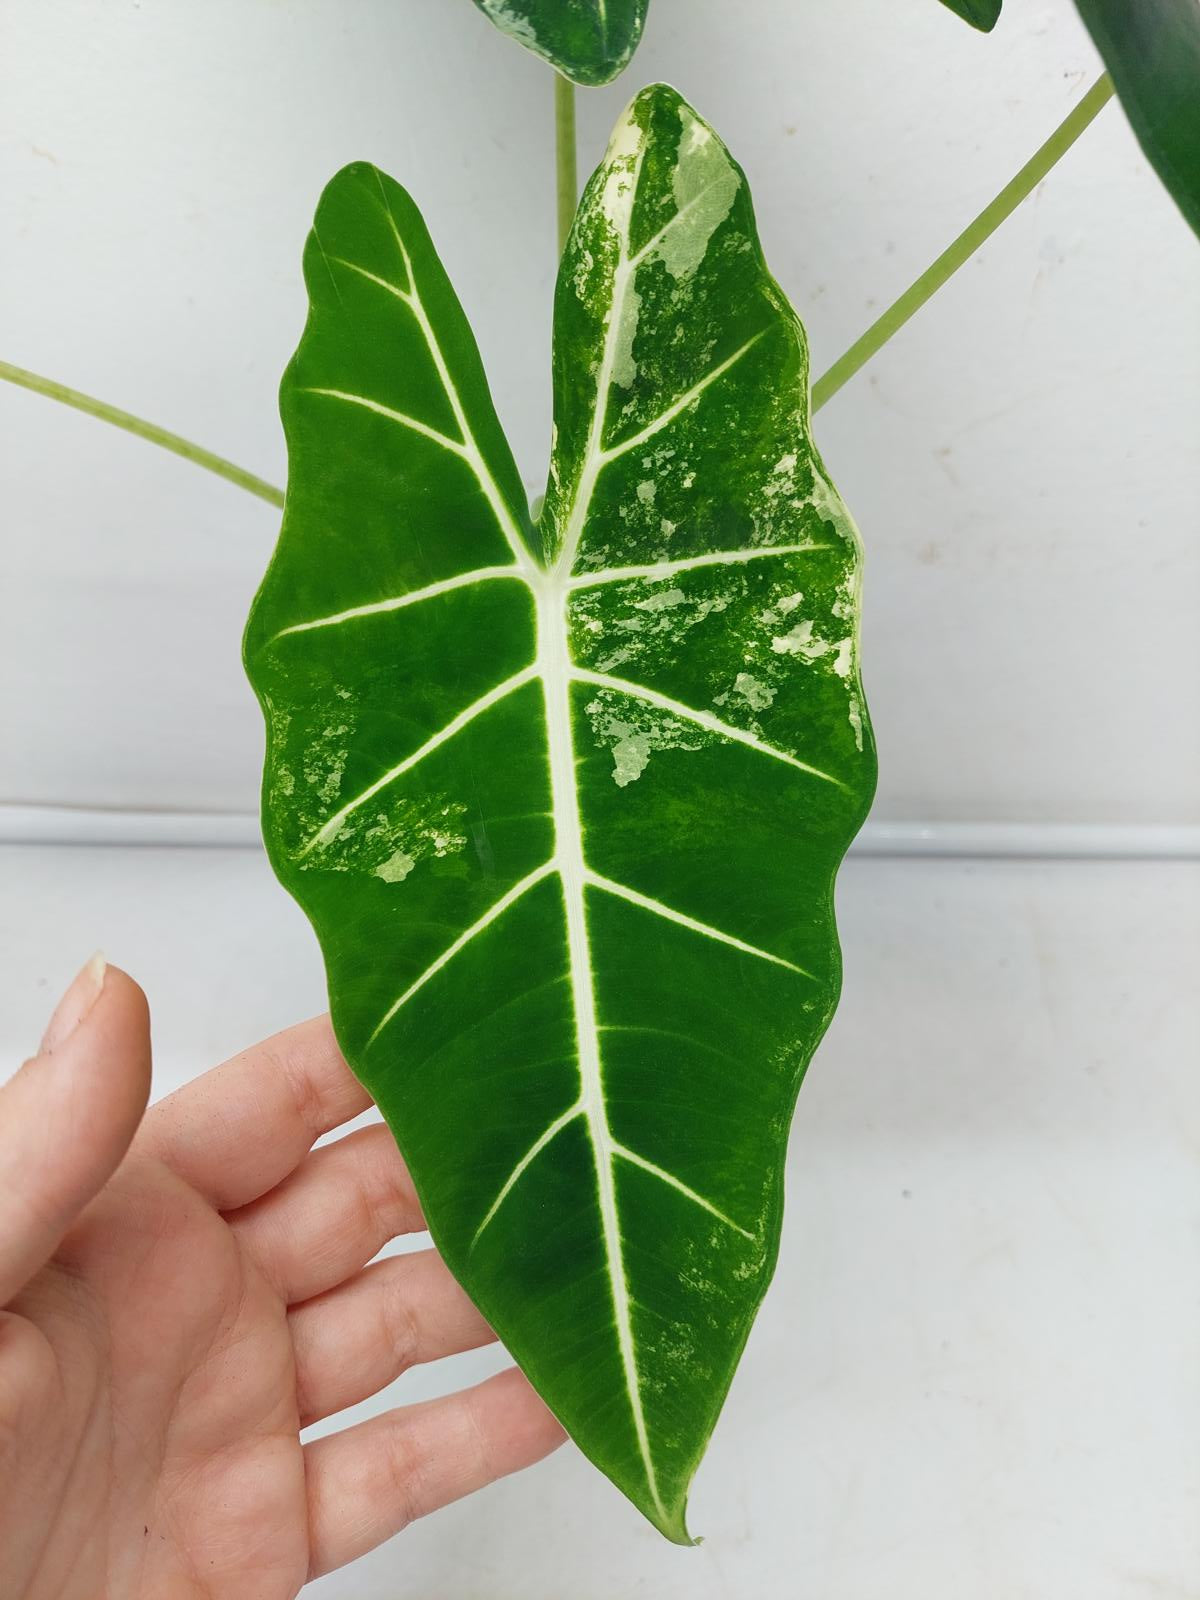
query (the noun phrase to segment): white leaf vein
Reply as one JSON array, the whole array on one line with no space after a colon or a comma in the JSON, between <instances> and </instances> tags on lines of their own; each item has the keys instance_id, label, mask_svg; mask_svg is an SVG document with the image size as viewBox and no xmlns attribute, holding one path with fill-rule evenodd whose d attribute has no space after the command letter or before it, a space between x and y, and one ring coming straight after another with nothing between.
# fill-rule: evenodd
<instances>
[{"instance_id":1,"label":"white leaf vein","mask_svg":"<svg viewBox=\"0 0 1200 1600\"><path fill-rule=\"evenodd\" d=\"M807 978L814 978L813 974L780 956L733 936L710 924L700 921L630 887L588 869L585 877L589 885L612 896L623 899L640 908L710 939L727 945L744 953L785 968Z\"/></svg>"},{"instance_id":2,"label":"white leaf vein","mask_svg":"<svg viewBox=\"0 0 1200 1600\"><path fill-rule=\"evenodd\" d=\"M757 1238L754 1232L741 1226L716 1205L671 1172L618 1142L613 1149L617 1156L649 1173L675 1189L695 1204L747 1239L753 1242Z\"/></svg>"},{"instance_id":3,"label":"white leaf vein","mask_svg":"<svg viewBox=\"0 0 1200 1600\"><path fill-rule=\"evenodd\" d=\"M444 950L397 999L384 1015L367 1040L367 1048L372 1045L406 1003L463 949L529 891L553 872L556 864L552 859L544 863L517 883L503 895L479 918Z\"/></svg>"},{"instance_id":4,"label":"white leaf vein","mask_svg":"<svg viewBox=\"0 0 1200 1600\"><path fill-rule=\"evenodd\" d=\"M600 466L605 466L647 443L699 399L701 395L742 359L765 334L760 332L747 341L736 351L712 369L636 433L608 448L600 451Z\"/></svg>"},{"instance_id":5,"label":"white leaf vein","mask_svg":"<svg viewBox=\"0 0 1200 1600\"><path fill-rule=\"evenodd\" d=\"M639 699L730 741L736 742L840 788L846 787L838 778L765 741L756 735L726 722L708 712L692 707L639 683L575 666L570 673L574 680Z\"/></svg>"},{"instance_id":6,"label":"white leaf vein","mask_svg":"<svg viewBox=\"0 0 1200 1600\"><path fill-rule=\"evenodd\" d=\"M341 266L390 293L405 304L411 307L413 300L412 294L390 280L369 270L360 264L342 257L325 255L327 262Z\"/></svg>"},{"instance_id":7,"label":"white leaf vein","mask_svg":"<svg viewBox=\"0 0 1200 1600\"><path fill-rule=\"evenodd\" d=\"M369 397L352 392L322 386L302 386L299 392L332 399L362 408L390 420L427 438L450 453L464 459L468 457L467 449L463 444L421 420Z\"/></svg>"},{"instance_id":8,"label":"white leaf vein","mask_svg":"<svg viewBox=\"0 0 1200 1600\"><path fill-rule=\"evenodd\" d=\"M306 857L313 849L331 842L351 815L388 785L416 766L435 750L452 738L476 718L534 679L536 667L530 666L515 674L473 702L422 744L418 749L386 772L344 805L324 823L298 853L300 858Z\"/></svg>"},{"instance_id":9,"label":"white leaf vein","mask_svg":"<svg viewBox=\"0 0 1200 1600\"><path fill-rule=\"evenodd\" d=\"M339 612L291 625L278 631L275 638L336 626L349 621L399 610L465 587L471 587L497 579L521 579L522 575L516 565L481 568L427 585L419 589L378 601L351 607Z\"/></svg>"},{"instance_id":10,"label":"white leaf vein","mask_svg":"<svg viewBox=\"0 0 1200 1600\"><path fill-rule=\"evenodd\" d=\"M578 1101L551 1122L531 1144L512 1169L474 1233L469 1248L474 1248L528 1168L562 1131L579 1117L587 1115L583 1101ZM756 1241L757 1235L737 1222L718 1206L669 1170L643 1156L617 1140L611 1139L611 1155L645 1171L671 1187L691 1202L751 1242Z\"/></svg>"},{"instance_id":11,"label":"white leaf vein","mask_svg":"<svg viewBox=\"0 0 1200 1600\"><path fill-rule=\"evenodd\" d=\"M669 579L679 573L709 567L734 566L767 558L805 553L834 548L824 543L812 540L737 551L721 551L645 564L606 568L584 573L567 580L568 590L584 589L621 581L643 580L651 582ZM348 622L405 608L459 589L500 579L518 580L533 588L526 572L513 563L475 569L416 589L287 626L273 635L274 639L335 626Z\"/></svg>"},{"instance_id":12,"label":"white leaf vein","mask_svg":"<svg viewBox=\"0 0 1200 1600\"><path fill-rule=\"evenodd\" d=\"M469 1249L473 1248L523 1174L541 1152L568 1125L583 1114L583 1105L578 1101L553 1121L532 1144L513 1168L473 1235Z\"/></svg>"},{"instance_id":13,"label":"white leaf vein","mask_svg":"<svg viewBox=\"0 0 1200 1600\"><path fill-rule=\"evenodd\" d=\"M767 558L805 553L834 548L823 542L808 540L800 542L758 547L737 551L723 550L675 559L665 559L652 563L605 568L581 573L568 579L568 587L573 590L615 582L641 579L651 581L670 578L681 572L716 566L739 565Z\"/></svg>"},{"instance_id":14,"label":"white leaf vein","mask_svg":"<svg viewBox=\"0 0 1200 1600\"><path fill-rule=\"evenodd\" d=\"M420 293L410 254L391 209L380 176L379 185L383 209L411 287L407 303L418 325L464 442L464 455L474 473L492 513L519 566L528 572L532 565L530 556L508 506L489 468L476 438Z\"/></svg>"}]
</instances>

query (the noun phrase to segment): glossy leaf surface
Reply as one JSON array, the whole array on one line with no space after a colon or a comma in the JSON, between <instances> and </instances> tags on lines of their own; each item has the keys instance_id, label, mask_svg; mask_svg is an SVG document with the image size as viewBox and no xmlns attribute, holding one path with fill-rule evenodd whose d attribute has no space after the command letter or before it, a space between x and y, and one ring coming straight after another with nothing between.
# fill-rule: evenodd
<instances>
[{"instance_id":1,"label":"glossy leaf surface","mask_svg":"<svg viewBox=\"0 0 1200 1600\"><path fill-rule=\"evenodd\" d=\"M1002 9L1002 0L942 0L943 4L980 31L991 31L999 19Z\"/></svg>"},{"instance_id":2,"label":"glossy leaf surface","mask_svg":"<svg viewBox=\"0 0 1200 1600\"><path fill-rule=\"evenodd\" d=\"M396 1133L444 1257L580 1446L670 1539L686 1541L685 1498L777 1256L786 1134L800 1078L834 1008L841 974L831 898L836 868L871 799L875 759L858 683L858 537L809 436L808 360L802 329L762 262L746 181L716 136L672 90L658 85L633 101L583 199L557 284L554 341L555 444L544 513L534 526L465 320L410 197L371 166L348 167L326 189L305 256L311 315L281 394L291 467L282 536L247 629L247 664L269 724L263 827L274 868L313 920L324 950L337 1036Z\"/></svg>"},{"instance_id":3,"label":"glossy leaf surface","mask_svg":"<svg viewBox=\"0 0 1200 1600\"><path fill-rule=\"evenodd\" d=\"M1147 156L1194 231L1200 234L1200 0L1076 0L1077 6L1109 70L1122 105Z\"/></svg>"},{"instance_id":4,"label":"glossy leaf surface","mask_svg":"<svg viewBox=\"0 0 1200 1600\"><path fill-rule=\"evenodd\" d=\"M567 77L582 85L601 85L617 77L631 59L640 39L650 0L475 0L476 5L504 32L551 63Z\"/></svg>"}]
</instances>

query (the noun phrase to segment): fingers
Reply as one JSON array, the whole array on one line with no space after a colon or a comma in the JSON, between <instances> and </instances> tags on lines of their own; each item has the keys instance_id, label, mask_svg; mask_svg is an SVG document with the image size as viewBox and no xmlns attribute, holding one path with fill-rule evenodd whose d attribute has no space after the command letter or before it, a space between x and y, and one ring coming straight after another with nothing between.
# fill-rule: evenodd
<instances>
[{"instance_id":1,"label":"fingers","mask_svg":"<svg viewBox=\"0 0 1200 1600\"><path fill-rule=\"evenodd\" d=\"M0 1594L25 1597L33 1593L34 1573L42 1564L48 1530L55 1524L47 1508L60 1506L68 1494L75 1436L63 1405L64 1380L54 1349L40 1329L23 1317L0 1310L0 1551Z\"/></svg>"},{"instance_id":2,"label":"fingers","mask_svg":"<svg viewBox=\"0 0 1200 1600\"><path fill-rule=\"evenodd\" d=\"M38 1056L27 1062L0 1092L0 1306L6 1303L51 1255L78 1214L110 1178L126 1152L141 1119L149 1093L151 1064L148 1006L141 990L127 975L95 956L71 984L52 1020Z\"/></svg>"},{"instance_id":3,"label":"fingers","mask_svg":"<svg viewBox=\"0 0 1200 1600\"><path fill-rule=\"evenodd\" d=\"M362 1555L420 1517L544 1457L565 1438L563 1430L518 1371L510 1370L455 1395L393 1411L305 1446L310 1542L310 1578L315 1578Z\"/></svg>"},{"instance_id":4,"label":"fingers","mask_svg":"<svg viewBox=\"0 0 1200 1600\"><path fill-rule=\"evenodd\" d=\"M321 1017L294 1027L252 1047L173 1094L149 1112L141 1141L220 1210L241 1207L272 1189L296 1167L320 1135L352 1119L370 1105L370 1097L350 1072L337 1046L328 1017Z\"/></svg>"},{"instance_id":5,"label":"fingers","mask_svg":"<svg viewBox=\"0 0 1200 1600\"><path fill-rule=\"evenodd\" d=\"M335 1286L362 1267L386 1243L399 1234L422 1230L424 1221L411 1179L389 1131L379 1124L351 1134L312 1153L281 1185L254 1203L226 1217L240 1242L288 1304L305 1300Z\"/></svg>"},{"instance_id":6,"label":"fingers","mask_svg":"<svg viewBox=\"0 0 1200 1600\"><path fill-rule=\"evenodd\" d=\"M305 1426L372 1396L412 1366L491 1343L496 1337L434 1250L429 1250L388 1259L368 1268L334 1290L293 1308L289 1315L295 1359L297 1394L301 1424Z\"/></svg>"}]
</instances>

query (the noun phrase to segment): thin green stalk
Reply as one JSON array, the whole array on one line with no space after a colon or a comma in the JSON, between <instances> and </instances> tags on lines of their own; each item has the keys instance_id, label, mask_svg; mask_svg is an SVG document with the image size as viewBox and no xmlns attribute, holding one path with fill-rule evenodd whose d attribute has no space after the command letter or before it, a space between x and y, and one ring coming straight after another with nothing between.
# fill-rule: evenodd
<instances>
[{"instance_id":1,"label":"thin green stalk","mask_svg":"<svg viewBox=\"0 0 1200 1600\"><path fill-rule=\"evenodd\" d=\"M559 256L563 253L578 204L578 183L576 145L576 104L575 85L559 73L555 73L555 123L558 242Z\"/></svg>"},{"instance_id":2,"label":"thin green stalk","mask_svg":"<svg viewBox=\"0 0 1200 1600\"><path fill-rule=\"evenodd\" d=\"M830 400L909 320L957 270L965 264L1000 225L1037 186L1086 129L1113 94L1113 84L1107 73L1102 76L1014 178L915 282L880 317L812 387L812 408L814 413Z\"/></svg>"},{"instance_id":3,"label":"thin green stalk","mask_svg":"<svg viewBox=\"0 0 1200 1600\"><path fill-rule=\"evenodd\" d=\"M210 471L276 507L283 507L284 492L255 475L194 443L156 425L88 395L4 361L0 361L0 379L48 397L130 432Z\"/></svg>"}]
</instances>

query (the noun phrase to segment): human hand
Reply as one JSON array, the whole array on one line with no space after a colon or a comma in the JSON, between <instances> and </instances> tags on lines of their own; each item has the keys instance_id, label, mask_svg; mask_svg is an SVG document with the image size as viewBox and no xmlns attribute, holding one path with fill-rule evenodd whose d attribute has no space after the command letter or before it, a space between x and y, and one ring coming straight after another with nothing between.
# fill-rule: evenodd
<instances>
[{"instance_id":1,"label":"human hand","mask_svg":"<svg viewBox=\"0 0 1200 1600\"><path fill-rule=\"evenodd\" d=\"M149 1022L144 994L126 974L95 959L79 975L56 1011L40 1050L0 1091L0 1594L7 1600L290 1600L307 1580L360 1556L416 1518L544 1456L564 1435L518 1371L509 1371L447 1398L406 1406L302 1446L299 1429L372 1395L409 1366L483 1344L495 1337L432 1250L365 1265L391 1237L424 1226L410 1179L386 1128L369 1127L313 1152L314 1140L364 1111L371 1102L338 1053L327 1018L302 1024L242 1053L146 1112L150 1080Z\"/></svg>"}]
</instances>

